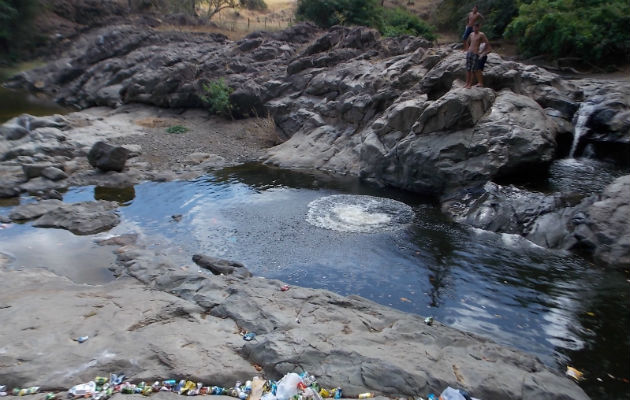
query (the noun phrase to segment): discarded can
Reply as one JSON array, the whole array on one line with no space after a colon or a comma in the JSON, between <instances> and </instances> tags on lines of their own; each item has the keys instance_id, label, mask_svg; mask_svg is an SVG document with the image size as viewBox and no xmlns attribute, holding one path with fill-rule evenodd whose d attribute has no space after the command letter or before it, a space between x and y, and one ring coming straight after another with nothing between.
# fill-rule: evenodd
<instances>
[{"instance_id":1,"label":"discarded can","mask_svg":"<svg viewBox=\"0 0 630 400\"><path fill-rule=\"evenodd\" d=\"M257 335L253 332L247 332L243 337L243 338L245 341L249 341L253 340L256 336Z\"/></svg>"},{"instance_id":2,"label":"discarded can","mask_svg":"<svg viewBox=\"0 0 630 400\"><path fill-rule=\"evenodd\" d=\"M438 400L435 394L434 393L430 393L427 397L427 400Z\"/></svg>"},{"instance_id":3,"label":"discarded can","mask_svg":"<svg viewBox=\"0 0 630 400\"><path fill-rule=\"evenodd\" d=\"M329 398L331 396L329 392L329 391L324 388L321 388L320 392L319 390L319 395L323 398Z\"/></svg>"},{"instance_id":4,"label":"discarded can","mask_svg":"<svg viewBox=\"0 0 630 400\"><path fill-rule=\"evenodd\" d=\"M166 380L161 383L165 386L175 386L177 383L177 381L173 379L169 379L171 380Z\"/></svg>"},{"instance_id":5,"label":"discarded can","mask_svg":"<svg viewBox=\"0 0 630 400\"><path fill-rule=\"evenodd\" d=\"M97 376L94 381L98 385L103 385L108 382L108 378L106 377L99 377Z\"/></svg>"},{"instance_id":6,"label":"discarded can","mask_svg":"<svg viewBox=\"0 0 630 400\"><path fill-rule=\"evenodd\" d=\"M245 386L244 391L249 394L250 392L251 394L252 386L252 382L253 381L249 380L245 382Z\"/></svg>"},{"instance_id":7,"label":"discarded can","mask_svg":"<svg viewBox=\"0 0 630 400\"><path fill-rule=\"evenodd\" d=\"M81 336L75 339L78 343L83 343L89 339L89 336Z\"/></svg>"},{"instance_id":8,"label":"discarded can","mask_svg":"<svg viewBox=\"0 0 630 400\"><path fill-rule=\"evenodd\" d=\"M431 326L433 324L434 320L435 319L431 316L424 318L424 323L427 325Z\"/></svg>"},{"instance_id":9,"label":"discarded can","mask_svg":"<svg viewBox=\"0 0 630 400\"><path fill-rule=\"evenodd\" d=\"M371 398L374 397L374 394L369 392L365 392L367 393L362 393L358 395L358 398L361 399Z\"/></svg>"},{"instance_id":10,"label":"discarded can","mask_svg":"<svg viewBox=\"0 0 630 400\"><path fill-rule=\"evenodd\" d=\"M335 389L334 396L335 399L341 399L342 395L342 389L338 387L338 388Z\"/></svg>"},{"instance_id":11,"label":"discarded can","mask_svg":"<svg viewBox=\"0 0 630 400\"><path fill-rule=\"evenodd\" d=\"M56 394L52 393L47 393L46 398L45 396L45 400L54 400L56 398Z\"/></svg>"},{"instance_id":12,"label":"discarded can","mask_svg":"<svg viewBox=\"0 0 630 400\"><path fill-rule=\"evenodd\" d=\"M290 286L285 284L286 285L281 286L280 290L283 291L288 291L290 288Z\"/></svg>"},{"instance_id":13,"label":"discarded can","mask_svg":"<svg viewBox=\"0 0 630 400\"><path fill-rule=\"evenodd\" d=\"M216 386L213 386L211 389L211 390L210 394L215 395L220 395L224 394L225 390L224 388Z\"/></svg>"},{"instance_id":14,"label":"discarded can","mask_svg":"<svg viewBox=\"0 0 630 400\"><path fill-rule=\"evenodd\" d=\"M566 375L567 375L573 378L574 380L579 381L583 379L583 373L575 368L568 366L567 365Z\"/></svg>"}]
</instances>

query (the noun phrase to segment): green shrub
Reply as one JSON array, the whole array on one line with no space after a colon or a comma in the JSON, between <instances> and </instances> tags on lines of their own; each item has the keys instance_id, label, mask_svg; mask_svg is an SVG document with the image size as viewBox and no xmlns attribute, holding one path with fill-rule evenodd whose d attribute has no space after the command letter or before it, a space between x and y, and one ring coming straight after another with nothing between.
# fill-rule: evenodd
<instances>
[{"instance_id":1,"label":"green shrub","mask_svg":"<svg viewBox=\"0 0 630 400\"><path fill-rule=\"evenodd\" d=\"M322 27L327 28L337 24L342 25L359 25L380 28L382 24L382 11L379 0L298 0L296 14L297 20L309 20Z\"/></svg>"},{"instance_id":2,"label":"green shrub","mask_svg":"<svg viewBox=\"0 0 630 400\"><path fill-rule=\"evenodd\" d=\"M507 26L518 13L518 0L444 0L439 4L435 17L438 28L448 31L452 31L462 34L465 28L468 14L472 9L474 5L478 6L479 12L485 17L482 21L482 31L491 39L501 38Z\"/></svg>"},{"instance_id":3,"label":"green shrub","mask_svg":"<svg viewBox=\"0 0 630 400\"><path fill-rule=\"evenodd\" d=\"M507 28L505 36L516 40L520 51L526 56L543 55L555 57L576 56L593 63L616 62L627 62L630 45L630 9L626 0L533 0L530 4L522 3L519 9L519 14Z\"/></svg>"},{"instance_id":4,"label":"green shrub","mask_svg":"<svg viewBox=\"0 0 630 400\"><path fill-rule=\"evenodd\" d=\"M381 32L384 36L393 36L406 35L421 36L432 41L436 39L433 27L432 27L415 15L403 8L386 9L383 10L383 24Z\"/></svg>"},{"instance_id":5,"label":"green shrub","mask_svg":"<svg viewBox=\"0 0 630 400\"><path fill-rule=\"evenodd\" d=\"M266 10L268 7L265 1L263 0L240 0L240 6L246 9L253 10Z\"/></svg>"},{"instance_id":6,"label":"green shrub","mask_svg":"<svg viewBox=\"0 0 630 400\"><path fill-rule=\"evenodd\" d=\"M209 105L209 112L226 117L230 116L232 107L230 103L229 97L232 91L232 90L225 82L222 78L215 81L212 81L207 84L202 85L204 93L201 97L202 101Z\"/></svg>"},{"instance_id":7,"label":"green shrub","mask_svg":"<svg viewBox=\"0 0 630 400\"><path fill-rule=\"evenodd\" d=\"M0 0L0 56L5 55L9 55L13 57L35 45L37 40L41 40L32 25L33 20L40 6L38 0Z\"/></svg>"},{"instance_id":8,"label":"green shrub","mask_svg":"<svg viewBox=\"0 0 630 400\"><path fill-rule=\"evenodd\" d=\"M182 134L188 132L189 129L187 127L180 125L173 125L175 126L171 126L166 129L166 132L170 134Z\"/></svg>"}]
</instances>

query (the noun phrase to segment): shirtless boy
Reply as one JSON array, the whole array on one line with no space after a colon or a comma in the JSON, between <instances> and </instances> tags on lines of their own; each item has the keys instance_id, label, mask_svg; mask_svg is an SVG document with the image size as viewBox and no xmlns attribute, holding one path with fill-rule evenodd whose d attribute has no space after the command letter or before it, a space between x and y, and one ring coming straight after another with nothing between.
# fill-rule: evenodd
<instances>
[{"instance_id":1,"label":"shirtless boy","mask_svg":"<svg viewBox=\"0 0 630 400\"><path fill-rule=\"evenodd\" d=\"M472 33L474 24L479 23L481 19L484 19L483 15L478 12L478 8L475 4L470 12L467 17L467 23L464 34L462 39L464 43L464 51L468 50L466 47L466 43L468 36Z\"/></svg>"},{"instance_id":2,"label":"shirtless boy","mask_svg":"<svg viewBox=\"0 0 630 400\"><path fill-rule=\"evenodd\" d=\"M466 83L465 88L469 88L472 86L473 76L477 78L477 86L483 86L483 81L482 70L485 63L485 58L491 51L491 46L485 34L479 31L480 25L478 22L473 25L473 31L469 36L466 42L466 49L468 50L466 54Z\"/></svg>"}]
</instances>

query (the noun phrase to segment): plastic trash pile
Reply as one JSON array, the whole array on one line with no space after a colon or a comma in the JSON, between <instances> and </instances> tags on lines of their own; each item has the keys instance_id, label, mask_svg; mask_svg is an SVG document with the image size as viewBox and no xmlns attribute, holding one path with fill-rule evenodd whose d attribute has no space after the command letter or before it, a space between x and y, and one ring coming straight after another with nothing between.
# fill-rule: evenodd
<instances>
[{"instance_id":1,"label":"plastic trash pile","mask_svg":"<svg viewBox=\"0 0 630 400\"><path fill-rule=\"evenodd\" d=\"M105 377L97 377L92 381L74 386L68 390L68 398L73 399L79 399L106 400L115 393L128 394L140 394L148 396L156 392L172 392L181 395L193 396L202 395L224 395L244 400L307 400L342 399L342 388L325 389L319 385L315 377L304 372L300 374L294 373L287 373L280 381L266 380L257 376L245 382L237 381L233 387L229 388L217 386L205 386L201 383L188 380L178 380L172 379L161 381L156 381L152 384L144 382L133 384L126 380L124 374L111 374L109 378ZM448 387L439 397L439 400L478 400L470 397L466 392ZM21 396L39 393L39 386L24 389L14 388L11 393L15 396ZM372 392L358 394L359 400L374 397ZM54 400L59 396L54 393L48 393L45 400ZM7 396L6 386L0 386L0 396ZM428 400L438 400L434 394L428 394Z\"/></svg>"}]
</instances>

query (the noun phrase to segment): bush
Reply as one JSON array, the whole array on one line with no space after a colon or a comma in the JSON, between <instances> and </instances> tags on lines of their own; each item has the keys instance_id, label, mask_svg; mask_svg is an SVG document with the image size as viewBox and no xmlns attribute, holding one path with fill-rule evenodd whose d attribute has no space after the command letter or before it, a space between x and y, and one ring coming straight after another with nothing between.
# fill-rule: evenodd
<instances>
[{"instance_id":1,"label":"bush","mask_svg":"<svg viewBox=\"0 0 630 400\"><path fill-rule=\"evenodd\" d=\"M457 32L462 34L466 25L468 13L471 11L474 5L478 6L479 12L485 17L482 21L482 31L491 39L501 38L506 28L512 20L518 13L518 7L517 0L444 0L439 6L436 15L436 23L440 29Z\"/></svg>"},{"instance_id":2,"label":"bush","mask_svg":"<svg viewBox=\"0 0 630 400\"><path fill-rule=\"evenodd\" d=\"M240 6L246 9L253 10L266 10L268 7L265 1L263 0L240 0Z\"/></svg>"},{"instance_id":3,"label":"bush","mask_svg":"<svg viewBox=\"0 0 630 400\"><path fill-rule=\"evenodd\" d=\"M27 50L27 47L33 45L36 38L32 24L33 19L36 14L40 3L36 0L0 0L0 54L15 56L20 50Z\"/></svg>"},{"instance_id":4,"label":"bush","mask_svg":"<svg viewBox=\"0 0 630 400\"><path fill-rule=\"evenodd\" d=\"M405 9L398 7L400 8L388 9L384 9L383 14L383 26L380 32L385 36L393 36L406 35L421 36L432 41L436 39L433 28L414 14L411 13Z\"/></svg>"},{"instance_id":5,"label":"bush","mask_svg":"<svg viewBox=\"0 0 630 400\"><path fill-rule=\"evenodd\" d=\"M209 112L226 117L230 116L232 107L230 103L229 97L232 91L232 90L225 82L222 78L218 80L209 82L209 84L202 85L204 93L201 97L202 101L209 105Z\"/></svg>"},{"instance_id":6,"label":"bush","mask_svg":"<svg viewBox=\"0 0 630 400\"><path fill-rule=\"evenodd\" d=\"M309 20L322 27L326 28L336 25L359 25L380 28L382 24L382 10L378 0L298 0L296 14L297 20Z\"/></svg>"},{"instance_id":7,"label":"bush","mask_svg":"<svg viewBox=\"0 0 630 400\"><path fill-rule=\"evenodd\" d=\"M530 4L522 3L519 9L519 15L507 28L505 36L516 40L520 51L526 56L543 55L555 57L574 56L582 58L592 63L617 62L627 62L630 45L630 10L626 0L533 0Z\"/></svg>"},{"instance_id":8,"label":"bush","mask_svg":"<svg viewBox=\"0 0 630 400\"><path fill-rule=\"evenodd\" d=\"M189 129L184 126L180 125L173 125L175 126L171 126L166 129L166 132L170 134L180 134L188 132Z\"/></svg>"}]
</instances>

